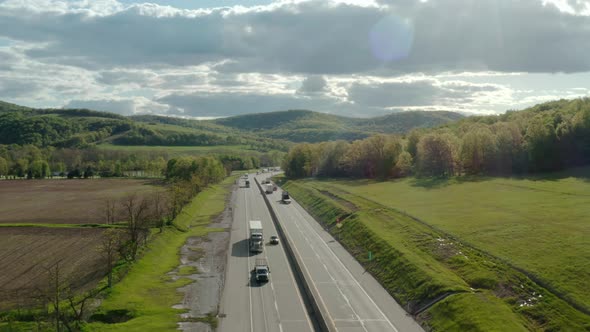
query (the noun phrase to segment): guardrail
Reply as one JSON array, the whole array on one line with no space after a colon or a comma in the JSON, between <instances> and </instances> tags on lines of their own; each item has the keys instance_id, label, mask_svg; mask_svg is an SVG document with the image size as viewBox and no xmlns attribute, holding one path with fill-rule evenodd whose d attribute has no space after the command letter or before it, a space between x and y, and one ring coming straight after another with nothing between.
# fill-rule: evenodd
<instances>
[{"instance_id":1,"label":"guardrail","mask_svg":"<svg viewBox=\"0 0 590 332\"><path fill-rule=\"evenodd\" d=\"M299 254L296 247L293 246L288 234L284 231L268 198L267 195L256 177L254 177L256 183L263 197L270 214L273 222L282 241L288 257L290 257L293 263L294 271L302 282L303 289L312 307L312 309L321 331L328 332L333 332L337 331L334 323L315 285L312 281L311 276L307 270L300 255Z\"/></svg>"}]
</instances>

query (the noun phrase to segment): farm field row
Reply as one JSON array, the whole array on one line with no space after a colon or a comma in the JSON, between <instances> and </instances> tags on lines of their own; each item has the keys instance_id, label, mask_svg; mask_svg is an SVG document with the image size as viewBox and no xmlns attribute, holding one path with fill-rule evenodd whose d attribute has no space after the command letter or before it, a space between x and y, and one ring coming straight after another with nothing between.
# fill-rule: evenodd
<instances>
[{"instance_id":1,"label":"farm field row","mask_svg":"<svg viewBox=\"0 0 590 332\"><path fill-rule=\"evenodd\" d=\"M81 229L25 227L0 227L0 288L0 310L12 309L38 303L34 302L39 298L44 295L48 288L49 272L59 262L60 274L63 282L67 281L75 290L83 290L93 288L96 284L106 274L106 264L98 251L104 230L100 229Z\"/></svg>"},{"instance_id":2,"label":"farm field row","mask_svg":"<svg viewBox=\"0 0 590 332\"><path fill-rule=\"evenodd\" d=\"M13 224L28 223L82 224L105 223L105 208L106 200L118 200L130 194L137 194L140 198L149 195L156 191L162 191L164 187L158 186L157 180L109 179L95 179L49 180L5 180L0 183L0 212L0 224L6 223Z\"/></svg>"}]
</instances>

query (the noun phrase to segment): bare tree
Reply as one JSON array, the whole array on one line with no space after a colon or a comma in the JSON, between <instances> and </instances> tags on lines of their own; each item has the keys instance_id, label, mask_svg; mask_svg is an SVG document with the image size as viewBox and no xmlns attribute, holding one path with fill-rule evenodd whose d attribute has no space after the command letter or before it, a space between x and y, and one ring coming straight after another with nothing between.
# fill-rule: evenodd
<instances>
[{"instance_id":1,"label":"bare tree","mask_svg":"<svg viewBox=\"0 0 590 332\"><path fill-rule=\"evenodd\" d=\"M105 259L107 263L108 279L108 288L112 288L112 278L113 280L112 271L115 263L117 259L117 255L120 249L121 245L121 235L119 231L115 229L109 229L104 232L103 237L98 249Z\"/></svg>"},{"instance_id":2,"label":"bare tree","mask_svg":"<svg viewBox=\"0 0 590 332\"><path fill-rule=\"evenodd\" d=\"M153 192L151 199L152 199L152 205L153 215L155 223L155 226L159 228L161 233L163 231L164 223L164 218L167 213L166 196L160 191L157 190Z\"/></svg>"},{"instance_id":3,"label":"bare tree","mask_svg":"<svg viewBox=\"0 0 590 332\"><path fill-rule=\"evenodd\" d=\"M106 224L113 224L116 220L116 203L114 200L108 199L106 200L105 201L105 218Z\"/></svg>"},{"instance_id":4,"label":"bare tree","mask_svg":"<svg viewBox=\"0 0 590 332\"><path fill-rule=\"evenodd\" d=\"M122 203L127 220L127 231L129 236L127 258L133 260L135 260L139 246L140 246L141 235L147 233L149 218L149 204L147 200L139 197L135 194L132 194L123 199Z\"/></svg>"},{"instance_id":5,"label":"bare tree","mask_svg":"<svg viewBox=\"0 0 590 332\"><path fill-rule=\"evenodd\" d=\"M69 286L61 274L60 267L61 259L54 264L48 267L43 267L46 271L48 275L48 281L46 289L38 289L40 296L45 299L45 301L53 306L53 311L55 322L55 328L57 332L61 332L61 326L60 322L62 319L62 314L60 306L60 302L63 294Z\"/></svg>"}]
</instances>

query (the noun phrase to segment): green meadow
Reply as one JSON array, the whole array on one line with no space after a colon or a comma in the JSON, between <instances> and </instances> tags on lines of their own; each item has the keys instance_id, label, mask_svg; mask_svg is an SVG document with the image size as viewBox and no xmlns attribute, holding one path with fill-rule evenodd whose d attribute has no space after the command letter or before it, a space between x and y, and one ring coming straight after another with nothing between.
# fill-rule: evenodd
<instances>
[{"instance_id":1,"label":"green meadow","mask_svg":"<svg viewBox=\"0 0 590 332\"><path fill-rule=\"evenodd\" d=\"M583 313L590 310L590 292L587 287L590 271L590 168L532 178L477 178L427 179L409 178L384 182L365 180L311 179L289 181L284 184L296 200L330 228L337 217L346 218L341 229L332 228L332 232L382 283L404 305L428 302L434 297L457 293L433 305L422 317L436 330L489 330L493 327L514 330L519 326L532 330L573 330L590 328L590 316ZM368 262L365 250L376 252L374 261ZM534 304L523 302L541 294Z\"/></svg>"}]
</instances>

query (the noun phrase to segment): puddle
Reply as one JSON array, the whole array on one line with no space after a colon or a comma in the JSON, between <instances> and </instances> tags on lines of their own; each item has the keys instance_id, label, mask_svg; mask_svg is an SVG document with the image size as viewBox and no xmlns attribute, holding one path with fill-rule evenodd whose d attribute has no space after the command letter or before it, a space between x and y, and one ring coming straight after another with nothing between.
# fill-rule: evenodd
<instances>
[{"instance_id":1,"label":"puddle","mask_svg":"<svg viewBox=\"0 0 590 332\"><path fill-rule=\"evenodd\" d=\"M168 275L171 279L186 278L196 281L178 289L184 296L182 302L173 306L173 308L187 310L180 316L185 321L178 324L179 330L193 332L207 332L215 330L208 324L197 320L217 313L225 277L224 278L229 240L229 230L231 226L232 217L231 204L227 204L228 208L208 227L224 228L228 231L220 232L212 232L203 237L190 237L182 247L180 257L181 265ZM191 274L183 275L183 271L197 272Z\"/></svg>"}]
</instances>

